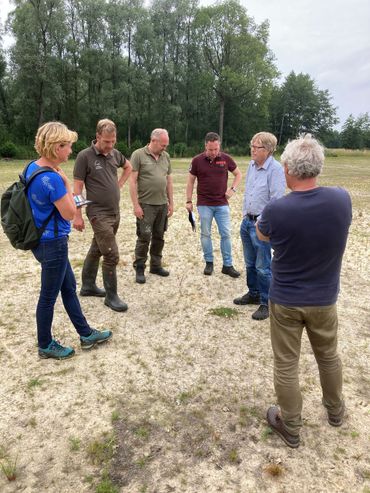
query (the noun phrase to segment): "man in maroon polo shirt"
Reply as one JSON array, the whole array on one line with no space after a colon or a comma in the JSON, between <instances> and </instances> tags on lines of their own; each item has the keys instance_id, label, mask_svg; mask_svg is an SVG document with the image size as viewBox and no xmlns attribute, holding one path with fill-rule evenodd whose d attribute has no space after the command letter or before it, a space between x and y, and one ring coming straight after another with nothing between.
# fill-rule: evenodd
<instances>
[{"instance_id":1,"label":"man in maroon polo shirt","mask_svg":"<svg viewBox=\"0 0 370 493\"><path fill-rule=\"evenodd\" d=\"M231 230L230 211L228 201L236 192L241 178L241 173L233 159L227 154L220 151L220 138L217 133L209 132L205 138L205 152L194 157L190 166L186 189L186 210L193 211L192 199L194 184L197 179L197 207L200 218L201 234L201 243L206 264L204 274L210 276L213 272L213 250L211 233L213 217L215 219L221 239L220 247L223 259L222 273L235 278L241 275L234 269L232 259ZM228 175L230 171L234 176L232 184L228 189Z\"/></svg>"}]
</instances>

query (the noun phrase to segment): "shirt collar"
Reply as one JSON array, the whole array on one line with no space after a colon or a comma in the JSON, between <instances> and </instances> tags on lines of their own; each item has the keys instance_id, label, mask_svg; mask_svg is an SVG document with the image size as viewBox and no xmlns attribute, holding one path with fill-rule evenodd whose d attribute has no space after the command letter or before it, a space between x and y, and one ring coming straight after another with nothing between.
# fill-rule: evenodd
<instances>
[{"instance_id":1,"label":"shirt collar","mask_svg":"<svg viewBox=\"0 0 370 493\"><path fill-rule=\"evenodd\" d=\"M155 159L157 162L157 160L152 152L150 151L149 144L148 144L144 147L144 151L149 155ZM162 155L164 151L162 151L162 152L158 154L158 161L159 159Z\"/></svg>"},{"instance_id":2,"label":"shirt collar","mask_svg":"<svg viewBox=\"0 0 370 493\"><path fill-rule=\"evenodd\" d=\"M271 154L266 160L263 165L258 168L257 163L253 160L252 159L251 163L256 169L263 169L267 170L271 164L273 159L273 157Z\"/></svg>"},{"instance_id":3,"label":"shirt collar","mask_svg":"<svg viewBox=\"0 0 370 493\"><path fill-rule=\"evenodd\" d=\"M107 153L109 154L105 155L102 153L101 152L96 146L96 140L93 140L91 144L96 154L96 155L100 155L106 157L112 157L112 153Z\"/></svg>"},{"instance_id":4,"label":"shirt collar","mask_svg":"<svg viewBox=\"0 0 370 493\"><path fill-rule=\"evenodd\" d=\"M204 151L204 158L210 162L212 162L222 157L221 152L221 150L216 156L214 159L211 159L211 158L207 156L206 151Z\"/></svg>"}]
</instances>

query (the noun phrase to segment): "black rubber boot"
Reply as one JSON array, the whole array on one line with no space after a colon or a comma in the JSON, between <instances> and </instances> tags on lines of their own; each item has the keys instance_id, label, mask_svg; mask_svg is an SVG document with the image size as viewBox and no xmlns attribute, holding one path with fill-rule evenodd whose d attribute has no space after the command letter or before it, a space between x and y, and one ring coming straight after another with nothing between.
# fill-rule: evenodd
<instances>
[{"instance_id":1,"label":"black rubber boot","mask_svg":"<svg viewBox=\"0 0 370 493\"><path fill-rule=\"evenodd\" d=\"M99 258L94 258L87 256L84 262L82 273L82 286L80 292L80 296L86 296L105 297L106 293L103 289L98 288L96 285L96 279L99 266Z\"/></svg>"},{"instance_id":2,"label":"black rubber boot","mask_svg":"<svg viewBox=\"0 0 370 493\"><path fill-rule=\"evenodd\" d=\"M146 265L140 264L139 264L135 266L136 274L136 282L140 284L144 284L146 282L146 278L144 274L145 266Z\"/></svg>"},{"instance_id":3,"label":"black rubber boot","mask_svg":"<svg viewBox=\"0 0 370 493\"><path fill-rule=\"evenodd\" d=\"M123 312L128 309L128 305L120 299L117 293L117 282L116 267L108 268L103 266L102 273L103 271L103 280L106 293L104 304L109 307L113 310L119 312Z\"/></svg>"}]
</instances>

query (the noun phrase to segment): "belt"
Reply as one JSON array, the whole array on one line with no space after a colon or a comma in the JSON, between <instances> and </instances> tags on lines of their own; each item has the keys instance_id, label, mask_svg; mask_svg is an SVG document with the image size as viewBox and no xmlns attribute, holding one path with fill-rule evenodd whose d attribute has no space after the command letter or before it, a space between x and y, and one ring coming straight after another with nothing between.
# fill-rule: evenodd
<instances>
[{"instance_id":1,"label":"belt","mask_svg":"<svg viewBox=\"0 0 370 493\"><path fill-rule=\"evenodd\" d=\"M248 213L244 216L247 217L251 220L253 221L257 221L257 220L259 216L260 215L256 215L248 214Z\"/></svg>"}]
</instances>

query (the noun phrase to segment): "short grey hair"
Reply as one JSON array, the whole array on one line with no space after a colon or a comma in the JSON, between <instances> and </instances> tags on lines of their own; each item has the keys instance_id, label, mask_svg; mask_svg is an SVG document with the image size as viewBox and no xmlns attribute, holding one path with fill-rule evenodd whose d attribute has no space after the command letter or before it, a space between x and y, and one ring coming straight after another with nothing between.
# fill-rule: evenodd
<instances>
[{"instance_id":1,"label":"short grey hair","mask_svg":"<svg viewBox=\"0 0 370 493\"><path fill-rule=\"evenodd\" d=\"M151 133L151 137L150 135L151 140L159 140L160 136L164 134L168 135L168 131L166 129L160 128L155 128Z\"/></svg>"},{"instance_id":2,"label":"short grey hair","mask_svg":"<svg viewBox=\"0 0 370 493\"><path fill-rule=\"evenodd\" d=\"M292 141L287 144L281 157L281 163L287 167L289 175L302 179L312 178L318 176L322 170L324 162L324 148L311 134L307 134Z\"/></svg>"},{"instance_id":3,"label":"short grey hair","mask_svg":"<svg viewBox=\"0 0 370 493\"><path fill-rule=\"evenodd\" d=\"M268 132L259 132L254 135L251 140L250 144L252 145L258 140L259 140L264 148L271 154L276 150L277 144L277 138L272 133Z\"/></svg>"}]
</instances>

